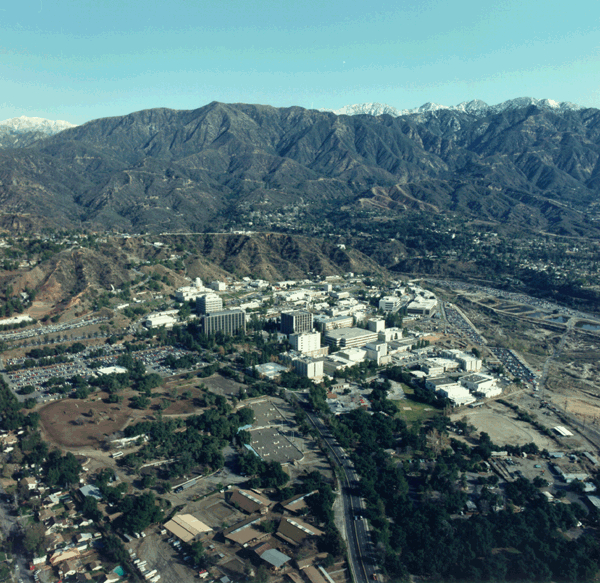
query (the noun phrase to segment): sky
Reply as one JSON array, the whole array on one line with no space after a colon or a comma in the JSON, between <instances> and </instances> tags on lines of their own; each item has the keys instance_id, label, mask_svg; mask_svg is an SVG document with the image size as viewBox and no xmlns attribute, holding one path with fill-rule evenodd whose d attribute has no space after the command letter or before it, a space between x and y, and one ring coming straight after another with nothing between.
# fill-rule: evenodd
<instances>
[{"instance_id":1,"label":"sky","mask_svg":"<svg viewBox=\"0 0 600 583\"><path fill-rule=\"evenodd\" d=\"M0 5L0 121L22 115L64 120L78 124L97 118L122 115L149 108L195 109L213 101L336 109L349 104L379 101L400 108L414 108L428 102L451 105L477 98L491 104L522 96L568 101L600 109L600 12L579 0L500 0L494 3L469 0L323 1L255 0L168 0L22 0Z\"/></svg>"}]
</instances>

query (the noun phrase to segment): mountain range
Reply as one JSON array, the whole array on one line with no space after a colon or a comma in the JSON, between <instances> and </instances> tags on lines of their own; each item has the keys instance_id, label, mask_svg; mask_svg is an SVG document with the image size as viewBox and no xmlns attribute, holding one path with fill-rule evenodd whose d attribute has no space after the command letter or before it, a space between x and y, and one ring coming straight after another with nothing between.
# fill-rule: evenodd
<instances>
[{"instance_id":1,"label":"mountain range","mask_svg":"<svg viewBox=\"0 0 600 583\"><path fill-rule=\"evenodd\" d=\"M409 112L380 110L389 106L351 106L344 113L259 105L212 103L190 112L160 108L91 121L53 134L53 130L24 133L16 121L6 135L22 137L0 149L0 228L18 231L44 226L157 231L191 231L222 227L245 213L261 211L267 213L300 205L317 217L326 209L347 208L366 209L375 213L402 213L409 209L430 215L449 213L531 229L574 235L595 231L599 214L600 171L600 110L523 97L494 107L475 100L451 108L430 104Z\"/></svg>"},{"instance_id":2,"label":"mountain range","mask_svg":"<svg viewBox=\"0 0 600 583\"><path fill-rule=\"evenodd\" d=\"M429 102L419 107L410 109L398 109L390 105L377 103L368 103L348 105L336 110L323 109L320 111L330 111L338 115L380 115L387 114L396 117L407 115L415 115L432 113L442 110L456 111L476 116L484 116L497 113L534 106L542 109L558 111L570 111L584 109L579 105L569 102L559 102L549 99L539 99L528 97L521 97L503 102L496 105L489 105L483 101L478 99L462 102L455 106L447 106Z\"/></svg>"},{"instance_id":3,"label":"mountain range","mask_svg":"<svg viewBox=\"0 0 600 583\"><path fill-rule=\"evenodd\" d=\"M53 135L71 127L75 127L74 124L60 120L49 120L41 118L21 116L17 118L8 119L0 122L0 148L21 147L25 147L32 144L36 141L45 137Z\"/></svg>"}]
</instances>

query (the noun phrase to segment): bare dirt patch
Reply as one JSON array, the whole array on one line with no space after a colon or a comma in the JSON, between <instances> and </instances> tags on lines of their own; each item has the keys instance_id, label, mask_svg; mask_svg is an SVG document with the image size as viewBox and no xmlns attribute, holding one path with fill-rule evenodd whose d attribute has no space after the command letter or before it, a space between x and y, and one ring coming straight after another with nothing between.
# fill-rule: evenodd
<instances>
[{"instance_id":1,"label":"bare dirt patch","mask_svg":"<svg viewBox=\"0 0 600 583\"><path fill-rule=\"evenodd\" d=\"M109 404L98 400L93 402L68 399L64 399L46 405L39 410L41 426L48 440L57 445L71 448L80 447L98 446L109 436L115 432L121 430L127 423L129 418L133 416L133 411L121 405Z\"/></svg>"},{"instance_id":2,"label":"bare dirt patch","mask_svg":"<svg viewBox=\"0 0 600 583\"><path fill-rule=\"evenodd\" d=\"M202 379L203 384L212 392L219 395L228 396L237 396L239 393L241 388L245 388L245 385L224 377L218 374Z\"/></svg>"},{"instance_id":3,"label":"bare dirt patch","mask_svg":"<svg viewBox=\"0 0 600 583\"><path fill-rule=\"evenodd\" d=\"M493 443L500 445L522 445L532 442L536 444L539 449L553 449L554 443L552 440L542 435L528 423L515 419L511 414L508 409L498 404L494 404L494 409L482 408L471 410L464 415L469 423L475 426L478 431L487 433L490 437Z\"/></svg>"}]
</instances>

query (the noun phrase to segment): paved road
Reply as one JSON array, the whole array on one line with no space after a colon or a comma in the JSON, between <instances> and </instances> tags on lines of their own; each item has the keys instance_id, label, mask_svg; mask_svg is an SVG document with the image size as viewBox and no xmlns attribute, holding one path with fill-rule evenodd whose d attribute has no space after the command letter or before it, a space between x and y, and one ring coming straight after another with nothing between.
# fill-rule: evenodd
<instances>
[{"instance_id":1,"label":"paved road","mask_svg":"<svg viewBox=\"0 0 600 583\"><path fill-rule=\"evenodd\" d=\"M363 502L360 494L359 475L355 472L353 464L333 437L329 430L317 416L307 412L308 418L319 433L331 454L333 462L339 469L340 488L343 502L344 522L348 547L348 556L353 577L355 583L366 583L378 578L373 546L371 540L366 519L363 516Z\"/></svg>"}]
</instances>

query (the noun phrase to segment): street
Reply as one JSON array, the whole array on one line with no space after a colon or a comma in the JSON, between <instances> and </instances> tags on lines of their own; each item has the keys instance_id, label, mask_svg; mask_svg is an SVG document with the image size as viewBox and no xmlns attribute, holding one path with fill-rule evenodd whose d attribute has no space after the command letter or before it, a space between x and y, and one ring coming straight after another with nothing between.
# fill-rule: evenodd
<instances>
[{"instance_id":1,"label":"street","mask_svg":"<svg viewBox=\"0 0 600 583\"><path fill-rule=\"evenodd\" d=\"M351 570L355 583L363 583L376 579L377 568L366 520L363 516L363 507L362 500L359 494L359 477L355 471L351 461L323 423L321 419L311 413L307 412L307 416L320 435L332 455L333 463L340 469L340 489L343 502L344 514L344 523L348 548L348 556Z\"/></svg>"}]
</instances>

